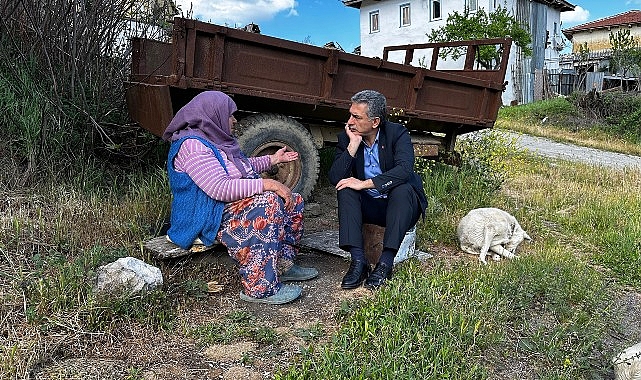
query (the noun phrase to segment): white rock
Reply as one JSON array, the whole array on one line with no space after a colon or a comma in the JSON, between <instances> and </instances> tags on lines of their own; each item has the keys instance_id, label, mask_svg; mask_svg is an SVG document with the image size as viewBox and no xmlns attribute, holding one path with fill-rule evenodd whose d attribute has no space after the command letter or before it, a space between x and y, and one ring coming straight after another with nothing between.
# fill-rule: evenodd
<instances>
[{"instance_id":1,"label":"white rock","mask_svg":"<svg viewBox=\"0 0 641 380\"><path fill-rule=\"evenodd\" d=\"M120 293L124 292L132 294L151 290L163 284L163 278L160 269L133 257L126 257L119 259L112 263L102 266L97 269L97 275L95 291L99 293L112 293L116 292Z\"/></svg>"}]
</instances>

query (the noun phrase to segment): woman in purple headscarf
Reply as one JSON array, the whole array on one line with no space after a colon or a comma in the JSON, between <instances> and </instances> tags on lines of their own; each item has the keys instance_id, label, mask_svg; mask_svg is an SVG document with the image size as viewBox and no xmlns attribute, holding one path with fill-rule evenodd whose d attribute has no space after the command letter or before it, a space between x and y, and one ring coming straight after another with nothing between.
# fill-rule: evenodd
<instances>
[{"instance_id":1,"label":"woman in purple headscarf","mask_svg":"<svg viewBox=\"0 0 641 380\"><path fill-rule=\"evenodd\" d=\"M171 142L167 166L172 194L171 225L167 233L169 240L186 250L194 244L212 245L217 240L226 246L230 255L239 263L243 291L239 294L244 301L278 304L291 302L301 294L301 287L282 282L307 280L318 276L318 271L313 268L304 268L292 263L298 251L296 246L302 236L304 203L301 196L276 180L261 178L258 174L277 164L298 159L298 153L289 151L284 147L273 154L259 157L246 157L241 151L232 129L236 121L233 114L237 109L233 100L221 91L207 91L199 94L178 111L164 133L163 139Z\"/></svg>"}]
</instances>

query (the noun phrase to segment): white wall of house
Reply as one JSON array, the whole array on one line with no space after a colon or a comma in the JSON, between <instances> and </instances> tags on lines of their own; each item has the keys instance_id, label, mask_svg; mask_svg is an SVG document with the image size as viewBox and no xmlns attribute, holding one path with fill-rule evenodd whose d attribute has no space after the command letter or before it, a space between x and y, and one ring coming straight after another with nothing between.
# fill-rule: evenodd
<instances>
[{"instance_id":1,"label":"white wall of house","mask_svg":"<svg viewBox=\"0 0 641 380\"><path fill-rule=\"evenodd\" d=\"M517 6L520 0L365 0L361 2L360 17L361 55L371 57L383 57L383 47L394 45L417 44L430 42L427 36L431 30L445 25L449 13L457 11L461 14L468 3L491 12L499 6L507 7L513 15L517 15ZM561 43L560 11L547 7L546 14L538 18L545 23L538 30L547 29L549 36L547 47L541 50L545 55L541 59L546 69L558 70L560 49L555 47L555 34L557 43ZM522 85L513 86L517 80L513 76L523 72L524 68L529 71L527 78L521 80L530 80L534 73L529 60L517 59L515 45L513 47L506 76L508 84L503 95L503 104L509 104L514 100L521 102L528 102L532 100L532 96L523 96L518 91L524 91ZM445 61L439 61L438 69L454 69L462 67L462 61L456 62L449 59ZM410 23L403 26L402 17L402 8L409 6L410 11ZM418 65L421 58L431 53L429 52L415 52L413 64ZM403 53L390 54L390 60L397 62L403 62ZM372 19L372 14L378 14L378 30L373 30ZM435 8L440 4L440 18ZM520 17L531 18L528 11L525 16ZM530 1L519 3L528 6ZM530 18L528 25L532 23Z\"/></svg>"},{"instance_id":2,"label":"white wall of house","mask_svg":"<svg viewBox=\"0 0 641 380\"><path fill-rule=\"evenodd\" d=\"M561 30L560 12L554 10L548 7L547 18L547 30L549 34L548 44L545 50L545 65L547 69L554 70L559 70L560 66L560 54L564 47L563 37Z\"/></svg>"},{"instance_id":3,"label":"white wall of house","mask_svg":"<svg viewBox=\"0 0 641 380\"><path fill-rule=\"evenodd\" d=\"M360 10L360 20L361 54L370 57L382 57L384 46L420 43L424 43L428 42L425 32L430 29L428 25L430 23L429 19L429 1L414 1L405 2L401 1L364 1ZM410 25L406 26L400 25L400 4L410 4ZM370 30L370 18L374 12L378 12L379 24L379 30Z\"/></svg>"}]
</instances>

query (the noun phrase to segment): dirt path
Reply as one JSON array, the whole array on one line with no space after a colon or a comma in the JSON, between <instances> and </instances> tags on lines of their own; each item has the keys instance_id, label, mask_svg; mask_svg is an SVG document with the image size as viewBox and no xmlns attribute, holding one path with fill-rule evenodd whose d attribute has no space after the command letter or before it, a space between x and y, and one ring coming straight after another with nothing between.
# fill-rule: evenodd
<instances>
[{"instance_id":1,"label":"dirt path","mask_svg":"<svg viewBox=\"0 0 641 380\"><path fill-rule=\"evenodd\" d=\"M568 143L555 142L555 141L545 138L528 135L510 134L516 138L517 145L535 154L550 158L584 162L588 164L606 166L621 169L627 168L636 169L641 169L641 157L618 153L604 151L592 148L584 147Z\"/></svg>"}]
</instances>

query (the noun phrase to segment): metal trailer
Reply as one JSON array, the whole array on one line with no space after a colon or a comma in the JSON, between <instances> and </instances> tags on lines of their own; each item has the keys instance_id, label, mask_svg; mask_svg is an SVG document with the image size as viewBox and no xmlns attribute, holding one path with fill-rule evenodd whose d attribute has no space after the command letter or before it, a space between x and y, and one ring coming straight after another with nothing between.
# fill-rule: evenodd
<instances>
[{"instance_id":1,"label":"metal trailer","mask_svg":"<svg viewBox=\"0 0 641 380\"><path fill-rule=\"evenodd\" d=\"M160 136L176 112L200 91L219 90L232 96L238 106L239 142L244 152L251 156L272 153L284 145L300 153L300 160L280 165L267 174L307 197L311 194L319 175L319 149L335 143L349 116L350 96L363 89L375 89L386 96L390 112L409 129L417 156L434 157L445 152L453 153L456 137L464 133L493 127L500 105L511 42L510 38L384 47L384 58L370 58L344 52L276 38L185 18L174 18L172 43L139 38L133 39L133 47L130 79L126 84L127 105L131 118L151 133ZM463 48L464 66L459 70L437 70L442 48ZM501 59L496 71L474 68L480 46L494 45ZM410 65L415 53L420 51L430 52L431 58L426 68ZM389 61L387 55L404 53L404 64Z\"/></svg>"}]
</instances>

